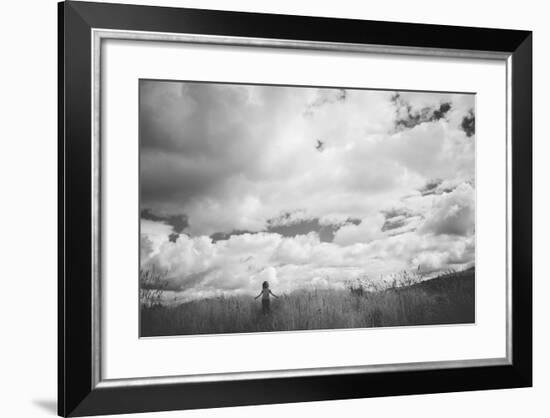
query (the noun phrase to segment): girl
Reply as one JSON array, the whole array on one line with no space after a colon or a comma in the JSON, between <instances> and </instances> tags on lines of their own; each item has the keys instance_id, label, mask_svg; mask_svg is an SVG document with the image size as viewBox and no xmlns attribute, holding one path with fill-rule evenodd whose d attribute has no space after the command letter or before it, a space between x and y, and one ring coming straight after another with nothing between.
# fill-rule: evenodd
<instances>
[{"instance_id":1,"label":"girl","mask_svg":"<svg viewBox=\"0 0 550 418\"><path fill-rule=\"evenodd\" d=\"M278 298L269 288L269 283L265 280L262 285L262 289L259 294L254 298L256 299L262 296L262 312L265 316L266 315L270 312L270 295L275 296L273 297Z\"/></svg>"}]
</instances>

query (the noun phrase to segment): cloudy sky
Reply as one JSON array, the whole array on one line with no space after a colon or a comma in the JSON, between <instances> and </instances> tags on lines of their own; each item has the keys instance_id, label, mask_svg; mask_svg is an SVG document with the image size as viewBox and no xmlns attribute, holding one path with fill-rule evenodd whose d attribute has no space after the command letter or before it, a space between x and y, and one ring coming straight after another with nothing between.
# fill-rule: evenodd
<instances>
[{"instance_id":1,"label":"cloudy sky","mask_svg":"<svg viewBox=\"0 0 550 418\"><path fill-rule=\"evenodd\" d=\"M141 80L140 85L140 159L141 269L158 268L166 273L169 289L191 299L226 293L254 294L267 279L274 291L287 292L303 286L340 287L347 281L360 277L379 281L404 270L433 274L450 268L461 269L474 264L475 174L475 95L224 84Z\"/></svg>"}]
</instances>

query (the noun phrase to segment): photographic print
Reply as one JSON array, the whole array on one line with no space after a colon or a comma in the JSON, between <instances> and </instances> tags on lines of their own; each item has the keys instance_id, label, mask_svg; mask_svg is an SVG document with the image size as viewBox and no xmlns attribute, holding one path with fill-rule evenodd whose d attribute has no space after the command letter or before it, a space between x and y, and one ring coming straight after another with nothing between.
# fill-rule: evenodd
<instances>
[{"instance_id":1,"label":"photographic print","mask_svg":"<svg viewBox=\"0 0 550 418\"><path fill-rule=\"evenodd\" d=\"M475 94L461 93L383 90L310 86L290 86L141 79L139 85L140 187L140 250L139 297L141 337L180 335L316 330L475 323Z\"/></svg>"}]
</instances>

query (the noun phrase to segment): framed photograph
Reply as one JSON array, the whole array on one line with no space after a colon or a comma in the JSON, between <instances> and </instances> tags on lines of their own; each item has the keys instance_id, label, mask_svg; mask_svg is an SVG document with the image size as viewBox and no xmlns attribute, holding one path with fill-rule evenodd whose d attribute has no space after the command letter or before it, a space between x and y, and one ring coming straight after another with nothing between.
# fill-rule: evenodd
<instances>
[{"instance_id":1,"label":"framed photograph","mask_svg":"<svg viewBox=\"0 0 550 418\"><path fill-rule=\"evenodd\" d=\"M523 31L67 1L59 6L59 415L76 416L520 387L532 385L532 33Z\"/></svg>"}]
</instances>

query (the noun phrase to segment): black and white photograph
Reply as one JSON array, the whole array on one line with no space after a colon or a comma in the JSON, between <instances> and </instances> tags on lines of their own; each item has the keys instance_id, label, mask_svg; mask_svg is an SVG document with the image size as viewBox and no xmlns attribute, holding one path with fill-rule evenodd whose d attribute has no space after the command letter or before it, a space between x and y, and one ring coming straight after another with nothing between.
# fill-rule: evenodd
<instances>
[{"instance_id":1,"label":"black and white photograph","mask_svg":"<svg viewBox=\"0 0 550 418\"><path fill-rule=\"evenodd\" d=\"M324 87L267 85L143 79L139 81L140 190L140 337L158 336L458 324L475 323L475 94Z\"/></svg>"}]
</instances>

